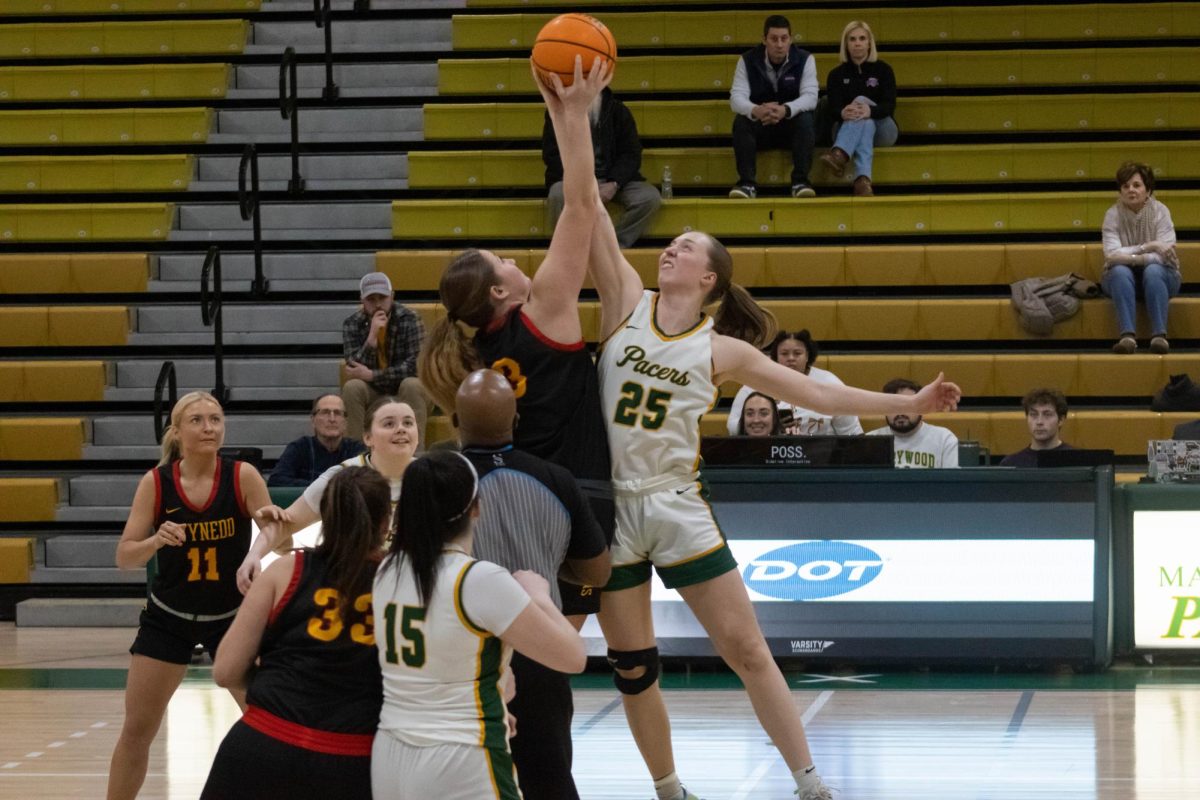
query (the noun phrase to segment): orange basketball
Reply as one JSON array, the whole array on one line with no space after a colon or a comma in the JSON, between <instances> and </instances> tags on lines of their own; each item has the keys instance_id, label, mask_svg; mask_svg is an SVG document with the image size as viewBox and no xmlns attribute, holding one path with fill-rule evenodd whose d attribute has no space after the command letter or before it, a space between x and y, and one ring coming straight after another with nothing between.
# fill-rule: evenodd
<instances>
[{"instance_id":1,"label":"orange basketball","mask_svg":"<svg viewBox=\"0 0 1200 800\"><path fill-rule=\"evenodd\" d=\"M588 74L596 57L600 57L602 61L615 65L617 50L615 40L608 28L598 20L588 15L579 13L567 13L554 18L543 27L537 36L532 53L532 59L535 67L545 79L552 73L558 74L565 87L573 82L575 56L581 56L584 76Z\"/></svg>"}]
</instances>

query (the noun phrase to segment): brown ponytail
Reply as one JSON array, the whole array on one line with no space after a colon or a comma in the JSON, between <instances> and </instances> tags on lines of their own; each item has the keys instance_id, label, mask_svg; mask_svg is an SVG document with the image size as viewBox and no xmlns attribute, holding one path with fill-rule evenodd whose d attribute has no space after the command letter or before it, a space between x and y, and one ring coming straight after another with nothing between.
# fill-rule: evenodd
<instances>
[{"instance_id":1,"label":"brown ponytail","mask_svg":"<svg viewBox=\"0 0 1200 800\"><path fill-rule=\"evenodd\" d=\"M463 329L463 324L478 329L490 323L495 312L489 291L498 281L491 263L477 249L469 249L454 258L443 273L439 288L440 299L447 312L447 317L436 323L422 346L418 359L418 374L423 385L437 405L446 413L453 413L455 406L455 397L459 386L469 373L484 366L472 340Z\"/></svg>"},{"instance_id":2,"label":"brown ponytail","mask_svg":"<svg viewBox=\"0 0 1200 800\"><path fill-rule=\"evenodd\" d=\"M746 289L732 282L733 265L731 255L721 242L706 233L708 241L709 268L717 277L716 283L705 300L706 305L720 300L720 305L714 315L714 331L720 334L744 340L761 349L775 337L778 327L775 317L770 312L758 305Z\"/></svg>"}]
</instances>

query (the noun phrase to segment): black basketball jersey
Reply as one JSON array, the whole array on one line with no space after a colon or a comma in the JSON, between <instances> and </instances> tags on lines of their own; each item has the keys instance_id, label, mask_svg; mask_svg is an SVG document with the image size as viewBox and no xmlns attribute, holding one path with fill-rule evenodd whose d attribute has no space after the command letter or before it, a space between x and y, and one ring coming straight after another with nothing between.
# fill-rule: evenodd
<instances>
[{"instance_id":1,"label":"black basketball jersey","mask_svg":"<svg viewBox=\"0 0 1200 800\"><path fill-rule=\"evenodd\" d=\"M364 590L352 599L344 615L338 614L338 593L328 585L326 563L313 549L295 552L295 567L287 591L273 610L260 647L260 665L248 687L247 702L253 712L247 711L246 723L273 737L307 749L344 755L369 755L372 736L378 725L383 693L378 653L374 639L371 585L372 572L364 583Z\"/></svg>"},{"instance_id":2,"label":"black basketball jersey","mask_svg":"<svg viewBox=\"0 0 1200 800\"><path fill-rule=\"evenodd\" d=\"M154 530L165 521L178 523L185 528L187 542L181 546L164 546L157 551L157 572L151 591L156 601L168 610L190 615L219 615L238 609L243 598L236 585L236 573L248 552L251 539L251 521L239 489L239 473L243 462L222 458L217 461L211 494L203 506L193 506L181 488L178 460L153 470L156 494Z\"/></svg>"},{"instance_id":3,"label":"black basketball jersey","mask_svg":"<svg viewBox=\"0 0 1200 800\"><path fill-rule=\"evenodd\" d=\"M612 479L605 421L602 414L597 369L583 341L568 345L555 342L540 332L529 318L517 307L495 330L481 330L474 340L484 364L505 374L514 386L519 416L514 441L516 447L566 468L578 479L603 481L605 485Z\"/></svg>"}]
</instances>

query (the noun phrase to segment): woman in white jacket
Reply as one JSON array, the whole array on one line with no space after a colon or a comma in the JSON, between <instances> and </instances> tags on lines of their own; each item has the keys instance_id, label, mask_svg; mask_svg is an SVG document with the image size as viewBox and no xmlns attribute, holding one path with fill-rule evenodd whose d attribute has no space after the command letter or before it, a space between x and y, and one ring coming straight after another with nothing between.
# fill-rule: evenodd
<instances>
[{"instance_id":1,"label":"woman in white jacket","mask_svg":"<svg viewBox=\"0 0 1200 800\"><path fill-rule=\"evenodd\" d=\"M819 353L818 346L806 328L794 333L784 331L777 335L768 349L771 358L781 364L804 374L819 383L834 385L845 385L838 377L827 370L813 366ZM862 435L863 429L857 416L850 415L832 416L811 410L793 406L785 401L778 401L784 435ZM756 389L744 385L734 397L730 410L727 425L730 435L736 435L745 401Z\"/></svg>"}]
</instances>

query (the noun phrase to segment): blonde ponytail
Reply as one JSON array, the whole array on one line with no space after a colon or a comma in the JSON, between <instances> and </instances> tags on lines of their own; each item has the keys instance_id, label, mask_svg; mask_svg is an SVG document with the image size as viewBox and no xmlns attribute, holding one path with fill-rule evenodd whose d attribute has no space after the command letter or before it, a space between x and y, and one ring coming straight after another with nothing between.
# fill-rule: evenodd
<instances>
[{"instance_id":1,"label":"blonde ponytail","mask_svg":"<svg viewBox=\"0 0 1200 800\"><path fill-rule=\"evenodd\" d=\"M456 392L463 380L473 371L484 366L473 341L465 336L459 324L447 317L437 322L423 344L418 357L418 372L422 384L437 406L447 414L454 413Z\"/></svg>"},{"instance_id":2,"label":"blonde ponytail","mask_svg":"<svg viewBox=\"0 0 1200 800\"><path fill-rule=\"evenodd\" d=\"M455 406L455 397L459 386L469 373L484 366L472 338L463 329L463 325L478 329L490 323L495 312L491 302L491 287L498 283L493 266L479 250L468 249L457 256L449 263L440 280L439 297L448 315L437 323L426 338L418 358L418 377L435 403L446 413L453 413Z\"/></svg>"},{"instance_id":3,"label":"blonde ponytail","mask_svg":"<svg viewBox=\"0 0 1200 800\"><path fill-rule=\"evenodd\" d=\"M179 439L179 426L186 409L197 402L208 401L221 408L219 401L210 392L196 391L184 395L175 403L170 416L170 423L164 431L161 443L161 454L159 466L167 465L182 457L181 447Z\"/></svg>"}]
</instances>

